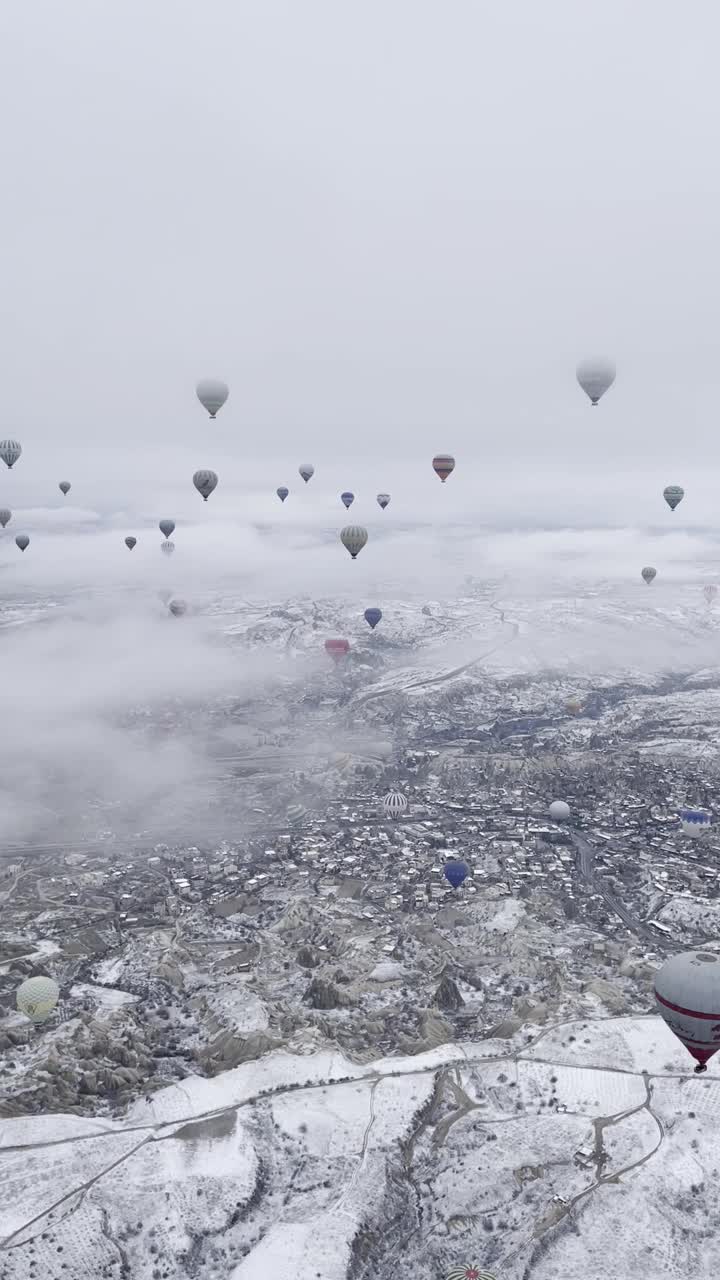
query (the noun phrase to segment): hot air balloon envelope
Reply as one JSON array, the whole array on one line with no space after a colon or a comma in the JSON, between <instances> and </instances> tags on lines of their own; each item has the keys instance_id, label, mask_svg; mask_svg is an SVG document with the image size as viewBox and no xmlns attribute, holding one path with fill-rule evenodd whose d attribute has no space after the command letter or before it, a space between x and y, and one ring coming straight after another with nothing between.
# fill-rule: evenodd
<instances>
[{"instance_id":1,"label":"hot air balloon envelope","mask_svg":"<svg viewBox=\"0 0 720 1280\"><path fill-rule=\"evenodd\" d=\"M718 591L717 585L709 584L704 587L704 595L708 603L710 603L717 597Z\"/></svg>"},{"instance_id":2,"label":"hot air balloon envelope","mask_svg":"<svg viewBox=\"0 0 720 1280\"><path fill-rule=\"evenodd\" d=\"M678 811L681 828L684 834L696 839L706 835L710 830L713 824L712 815L706 811L698 809L683 808Z\"/></svg>"},{"instance_id":3,"label":"hot air balloon envelope","mask_svg":"<svg viewBox=\"0 0 720 1280\"><path fill-rule=\"evenodd\" d=\"M71 482L63 481L59 483L59 488L63 494L63 495L67 495L71 488Z\"/></svg>"},{"instance_id":4,"label":"hot air balloon envelope","mask_svg":"<svg viewBox=\"0 0 720 1280\"><path fill-rule=\"evenodd\" d=\"M590 399L593 406L597 405L599 400L615 380L616 372L615 366L612 361L600 358L584 360L578 364L576 371L577 381Z\"/></svg>"},{"instance_id":5,"label":"hot air balloon envelope","mask_svg":"<svg viewBox=\"0 0 720 1280\"><path fill-rule=\"evenodd\" d=\"M570 809L567 803L563 801L557 800L550 803L548 812L551 819L557 822L568 821L570 817Z\"/></svg>"},{"instance_id":6,"label":"hot air balloon envelope","mask_svg":"<svg viewBox=\"0 0 720 1280\"><path fill-rule=\"evenodd\" d=\"M24 552L29 545L30 541L29 537L24 534L20 534L15 537L15 542L19 549Z\"/></svg>"},{"instance_id":7,"label":"hot air balloon envelope","mask_svg":"<svg viewBox=\"0 0 720 1280\"><path fill-rule=\"evenodd\" d=\"M298 469L301 476L306 483L310 480L314 474L314 466L311 464L301 464Z\"/></svg>"},{"instance_id":8,"label":"hot air balloon envelope","mask_svg":"<svg viewBox=\"0 0 720 1280\"><path fill-rule=\"evenodd\" d=\"M10 510L4 508L0 510L0 525L4 529L12 517L12 514Z\"/></svg>"},{"instance_id":9,"label":"hot air balloon envelope","mask_svg":"<svg viewBox=\"0 0 720 1280\"><path fill-rule=\"evenodd\" d=\"M648 585L653 581L658 571L653 567L648 566L641 569L641 576Z\"/></svg>"},{"instance_id":10,"label":"hot air balloon envelope","mask_svg":"<svg viewBox=\"0 0 720 1280\"><path fill-rule=\"evenodd\" d=\"M174 521L170 519L162 519L159 523L159 528L165 537L165 538L169 538L175 529L176 526Z\"/></svg>"},{"instance_id":11,"label":"hot air balloon envelope","mask_svg":"<svg viewBox=\"0 0 720 1280\"><path fill-rule=\"evenodd\" d=\"M455 459L450 455L436 455L433 459L432 466L436 473L444 483L455 467Z\"/></svg>"},{"instance_id":12,"label":"hot air balloon envelope","mask_svg":"<svg viewBox=\"0 0 720 1280\"><path fill-rule=\"evenodd\" d=\"M400 815L406 811L408 807L408 801L406 797L402 792L396 791L391 791L383 798L383 808L387 816L394 820L398 819Z\"/></svg>"},{"instance_id":13,"label":"hot air balloon envelope","mask_svg":"<svg viewBox=\"0 0 720 1280\"><path fill-rule=\"evenodd\" d=\"M209 497L217 486L218 482L218 476L213 470L207 469L200 469L193 474L193 484L196 489L202 496L205 502Z\"/></svg>"},{"instance_id":14,"label":"hot air balloon envelope","mask_svg":"<svg viewBox=\"0 0 720 1280\"><path fill-rule=\"evenodd\" d=\"M378 608L373 607L365 610L364 615L365 619L368 623L372 630L375 628L382 618L382 611Z\"/></svg>"},{"instance_id":15,"label":"hot air balloon envelope","mask_svg":"<svg viewBox=\"0 0 720 1280\"><path fill-rule=\"evenodd\" d=\"M365 528L358 526L345 526L341 532L340 537L343 544L350 554L352 559L355 560L358 554L366 544L368 539L368 534Z\"/></svg>"},{"instance_id":16,"label":"hot air balloon envelope","mask_svg":"<svg viewBox=\"0 0 720 1280\"><path fill-rule=\"evenodd\" d=\"M280 486L276 491L277 495L283 504L289 493L289 489L284 486Z\"/></svg>"},{"instance_id":17,"label":"hot air balloon envelope","mask_svg":"<svg viewBox=\"0 0 720 1280\"><path fill-rule=\"evenodd\" d=\"M134 536L127 536L124 541L126 546L131 550L136 546L137 540Z\"/></svg>"},{"instance_id":18,"label":"hot air balloon envelope","mask_svg":"<svg viewBox=\"0 0 720 1280\"><path fill-rule=\"evenodd\" d=\"M377 501L380 507L384 510L388 505L391 499L390 495L386 493L381 493L377 495Z\"/></svg>"},{"instance_id":19,"label":"hot air balloon envelope","mask_svg":"<svg viewBox=\"0 0 720 1280\"><path fill-rule=\"evenodd\" d=\"M681 486L671 485L665 488L663 492L663 496L670 509L674 511L675 509L682 500L684 496L684 490Z\"/></svg>"},{"instance_id":20,"label":"hot air balloon envelope","mask_svg":"<svg viewBox=\"0 0 720 1280\"><path fill-rule=\"evenodd\" d=\"M175 547L175 543L169 540L161 542L161 550L166 556L170 556L174 553Z\"/></svg>"},{"instance_id":21,"label":"hot air balloon envelope","mask_svg":"<svg viewBox=\"0 0 720 1280\"><path fill-rule=\"evenodd\" d=\"M6 464L11 469L21 455L22 451L22 447L18 441L9 439L0 441L0 457Z\"/></svg>"},{"instance_id":22,"label":"hot air balloon envelope","mask_svg":"<svg viewBox=\"0 0 720 1280\"><path fill-rule=\"evenodd\" d=\"M196 392L197 396L201 403L208 411L211 419L215 419L217 413L229 397L229 388L223 381L216 379L204 379L197 383Z\"/></svg>"},{"instance_id":23,"label":"hot air balloon envelope","mask_svg":"<svg viewBox=\"0 0 720 1280\"><path fill-rule=\"evenodd\" d=\"M60 990L56 981L49 976L40 975L26 979L19 987L16 994L16 1002L19 1010L34 1021L39 1022L47 1018L52 1012L56 1006L59 998Z\"/></svg>"},{"instance_id":24,"label":"hot air balloon envelope","mask_svg":"<svg viewBox=\"0 0 720 1280\"><path fill-rule=\"evenodd\" d=\"M354 493L346 491L341 494L341 500L346 508L347 509L351 506L354 500Z\"/></svg>"},{"instance_id":25,"label":"hot air balloon envelope","mask_svg":"<svg viewBox=\"0 0 720 1280\"><path fill-rule=\"evenodd\" d=\"M457 888L461 886L469 873L469 869L467 865L464 861L450 861L445 864L444 869L444 875L453 888Z\"/></svg>"},{"instance_id":26,"label":"hot air balloon envelope","mask_svg":"<svg viewBox=\"0 0 720 1280\"><path fill-rule=\"evenodd\" d=\"M350 649L350 645L347 639L329 639L324 642L325 651L337 662L346 656Z\"/></svg>"},{"instance_id":27,"label":"hot air balloon envelope","mask_svg":"<svg viewBox=\"0 0 720 1280\"><path fill-rule=\"evenodd\" d=\"M710 952L696 951L672 955L662 966L655 976L655 995L658 1011L670 1029L685 1046L697 1062L696 1073L704 1071L706 1062L720 1049L720 957Z\"/></svg>"}]
</instances>

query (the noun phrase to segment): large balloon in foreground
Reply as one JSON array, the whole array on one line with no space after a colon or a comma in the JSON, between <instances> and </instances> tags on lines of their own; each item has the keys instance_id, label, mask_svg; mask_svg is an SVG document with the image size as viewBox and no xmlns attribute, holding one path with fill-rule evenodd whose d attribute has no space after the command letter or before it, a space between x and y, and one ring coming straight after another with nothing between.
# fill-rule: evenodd
<instances>
[{"instance_id":1,"label":"large balloon in foreground","mask_svg":"<svg viewBox=\"0 0 720 1280\"><path fill-rule=\"evenodd\" d=\"M382 611L376 607L372 607L365 610L364 617L371 629L375 629L375 628L382 618Z\"/></svg>"},{"instance_id":2,"label":"large balloon in foreground","mask_svg":"<svg viewBox=\"0 0 720 1280\"><path fill-rule=\"evenodd\" d=\"M380 507L384 510L388 505L391 499L390 495L385 493L381 493L377 495L377 501Z\"/></svg>"},{"instance_id":3,"label":"large balloon in foreground","mask_svg":"<svg viewBox=\"0 0 720 1280\"><path fill-rule=\"evenodd\" d=\"M229 388L223 381L216 379L204 379L197 383L196 392L199 400L209 413L211 419L215 419L217 413L229 397Z\"/></svg>"},{"instance_id":4,"label":"large balloon in foreground","mask_svg":"<svg viewBox=\"0 0 720 1280\"><path fill-rule=\"evenodd\" d=\"M175 543L169 540L161 542L161 550L166 556L170 556L174 553L175 547Z\"/></svg>"},{"instance_id":5,"label":"large balloon in foreground","mask_svg":"<svg viewBox=\"0 0 720 1280\"><path fill-rule=\"evenodd\" d=\"M450 861L445 864L444 869L444 875L453 888L459 888L467 877L469 873L469 868L464 861Z\"/></svg>"},{"instance_id":6,"label":"large balloon in foreground","mask_svg":"<svg viewBox=\"0 0 720 1280\"><path fill-rule=\"evenodd\" d=\"M616 375L616 370L613 362L606 359L599 358L586 360L579 363L576 370L577 381L590 399L593 406L597 405L599 400L613 383Z\"/></svg>"},{"instance_id":7,"label":"large balloon in foreground","mask_svg":"<svg viewBox=\"0 0 720 1280\"><path fill-rule=\"evenodd\" d=\"M282 503L285 501L289 493L289 488L282 486L277 488L276 492Z\"/></svg>"},{"instance_id":8,"label":"large balloon in foreground","mask_svg":"<svg viewBox=\"0 0 720 1280\"><path fill-rule=\"evenodd\" d=\"M646 566L641 571L641 575L648 586L653 580L656 577L657 571L654 567Z\"/></svg>"},{"instance_id":9,"label":"large balloon in foreground","mask_svg":"<svg viewBox=\"0 0 720 1280\"><path fill-rule=\"evenodd\" d=\"M450 455L436 455L433 459L432 464L433 468L443 483L444 483L455 467L455 459Z\"/></svg>"},{"instance_id":10,"label":"large balloon in foreground","mask_svg":"<svg viewBox=\"0 0 720 1280\"><path fill-rule=\"evenodd\" d=\"M0 525L4 529L12 517L12 514L10 510L4 508L0 510Z\"/></svg>"},{"instance_id":11,"label":"large balloon in foreground","mask_svg":"<svg viewBox=\"0 0 720 1280\"><path fill-rule=\"evenodd\" d=\"M46 1019L56 1007L59 998L60 990L56 981L48 976L42 975L26 979L19 987L16 994L17 1008L34 1022L40 1022Z\"/></svg>"},{"instance_id":12,"label":"large balloon in foreground","mask_svg":"<svg viewBox=\"0 0 720 1280\"><path fill-rule=\"evenodd\" d=\"M551 819L557 822L568 821L570 817L570 809L567 803L563 801L557 800L550 804L548 812Z\"/></svg>"},{"instance_id":13,"label":"large balloon in foreground","mask_svg":"<svg viewBox=\"0 0 720 1280\"><path fill-rule=\"evenodd\" d=\"M6 464L8 468L12 468L22 454L22 448L19 442L10 439L0 440L0 457Z\"/></svg>"},{"instance_id":14,"label":"large balloon in foreground","mask_svg":"<svg viewBox=\"0 0 720 1280\"><path fill-rule=\"evenodd\" d=\"M709 584L703 588L705 598L708 604L710 604L717 597L718 591L717 585ZM0 513L0 521L1 519L2 513Z\"/></svg>"},{"instance_id":15,"label":"large balloon in foreground","mask_svg":"<svg viewBox=\"0 0 720 1280\"><path fill-rule=\"evenodd\" d=\"M200 469L193 474L193 484L206 502L218 483L218 477L216 473L209 469Z\"/></svg>"},{"instance_id":16,"label":"large balloon in foreground","mask_svg":"<svg viewBox=\"0 0 720 1280\"><path fill-rule=\"evenodd\" d=\"M327 639L324 643L325 650L332 658L336 663L346 656L350 649L350 645L347 639Z\"/></svg>"},{"instance_id":17,"label":"large balloon in foreground","mask_svg":"<svg viewBox=\"0 0 720 1280\"><path fill-rule=\"evenodd\" d=\"M71 488L71 483L67 481L60 481L58 487L65 497Z\"/></svg>"},{"instance_id":18,"label":"large balloon in foreground","mask_svg":"<svg viewBox=\"0 0 720 1280\"><path fill-rule=\"evenodd\" d=\"M19 549L23 552L26 550L29 545L30 541L29 537L24 534L20 534L15 537L15 542Z\"/></svg>"},{"instance_id":19,"label":"large balloon in foreground","mask_svg":"<svg viewBox=\"0 0 720 1280\"><path fill-rule=\"evenodd\" d=\"M472 1263L470 1264L461 1264L452 1268L445 1276L443 1280L496 1280L496 1276Z\"/></svg>"},{"instance_id":20,"label":"large balloon in foreground","mask_svg":"<svg viewBox=\"0 0 720 1280\"><path fill-rule=\"evenodd\" d=\"M135 547L137 541L136 537L132 536L127 536L124 541L126 546L131 550Z\"/></svg>"},{"instance_id":21,"label":"large balloon in foreground","mask_svg":"<svg viewBox=\"0 0 720 1280\"><path fill-rule=\"evenodd\" d=\"M176 526L174 521L170 519L164 519L159 522L159 528L165 537L169 538L175 529Z\"/></svg>"},{"instance_id":22,"label":"large balloon in foreground","mask_svg":"<svg viewBox=\"0 0 720 1280\"><path fill-rule=\"evenodd\" d=\"M673 512L684 497L684 489L680 486L675 485L665 486L663 493L664 500Z\"/></svg>"},{"instance_id":23,"label":"large balloon in foreground","mask_svg":"<svg viewBox=\"0 0 720 1280\"><path fill-rule=\"evenodd\" d=\"M305 463L307 464L301 464L298 469L300 475L306 483L311 479L314 474L314 465Z\"/></svg>"},{"instance_id":24,"label":"large balloon in foreground","mask_svg":"<svg viewBox=\"0 0 720 1280\"><path fill-rule=\"evenodd\" d=\"M697 1063L695 1071L698 1075L706 1070L706 1063L720 1048L720 956L709 952L694 951L673 955L665 962L655 976L655 995L659 1013L670 1029L686 1047Z\"/></svg>"},{"instance_id":25,"label":"large balloon in foreground","mask_svg":"<svg viewBox=\"0 0 720 1280\"><path fill-rule=\"evenodd\" d=\"M711 814L704 810L687 808L683 808L678 811L678 815L683 833L691 838L697 839L708 834L712 827L713 823Z\"/></svg>"},{"instance_id":26,"label":"large balloon in foreground","mask_svg":"<svg viewBox=\"0 0 720 1280\"><path fill-rule=\"evenodd\" d=\"M368 534L366 529L360 526L347 526L342 529L340 536L342 543L349 552L354 561L367 542L368 538Z\"/></svg>"},{"instance_id":27,"label":"large balloon in foreground","mask_svg":"<svg viewBox=\"0 0 720 1280\"><path fill-rule=\"evenodd\" d=\"M391 791L383 798L383 808L386 815L393 820L397 820L408 808L408 801L405 795L399 791Z\"/></svg>"}]
</instances>

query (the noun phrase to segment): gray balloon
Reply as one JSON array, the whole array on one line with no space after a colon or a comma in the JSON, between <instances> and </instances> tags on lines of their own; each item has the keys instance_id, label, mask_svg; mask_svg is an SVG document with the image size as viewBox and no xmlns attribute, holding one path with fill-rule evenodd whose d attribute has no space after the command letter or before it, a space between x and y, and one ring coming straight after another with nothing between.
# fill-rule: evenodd
<instances>
[{"instance_id":1,"label":"gray balloon","mask_svg":"<svg viewBox=\"0 0 720 1280\"><path fill-rule=\"evenodd\" d=\"M198 492L202 495L204 501L207 502L208 498L218 484L218 476L214 471L207 469L200 469L193 474L193 483Z\"/></svg>"},{"instance_id":2,"label":"gray balloon","mask_svg":"<svg viewBox=\"0 0 720 1280\"><path fill-rule=\"evenodd\" d=\"M4 529L12 517L12 514L10 510L4 508L0 510L0 525Z\"/></svg>"},{"instance_id":3,"label":"gray balloon","mask_svg":"<svg viewBox=\"0 0 720 1280\"><path fill-rule=\"evenodd\" d=\"M185 601L179 598L174 598L169 601L168 606L169 611L173 616L178 617L183 616L187 610L187 605Z\"/></svg>"},{"instance_id":4,"label":"gray balloon","mask_svg":"<svg viewBox=\"0 0 720 1280\"><path fill-rule=\"evenodd\" d=\"M197 383L196 393L201 403L208 411L211 419L215 419L217 413L227 400L229 395L229 388L222 380L214 379L203 379Z\"/></svg>"},{"instance_id":5,"label":"gray balloon","mask_svg":"<svg viewBox=\"0 0 720 1280\"><path fill-rule=\"evenodd\" d=\"M653 581L658 571L653 567L648 566L641 569L641 576L648 585Z\"/></svg>"},{"instance_id":6,"label":"gray balloon","mask_svg":"<svg viewBox=\"0 0 720 1280\"><path fill-rule=\"evenodd\" d=\"M24 552L28 546L30 541L29 537L24 534L20 534L15 537L15 542L19 549Z\"/></svg>"},{"instance_id":7,"label":"gray balloon","mask_svg":"<svg viewBox=\"0 0 720 1280\"><path fill-rule=\"evenodd\" d=\"M175 521L168 519L164 519L159 522L160 530L166 538L169 538L175 529Z\"/></svg>"},{"instance_id":8,"label":"gray balloon","mask_svg":"<svg viewBox=\"0 0 720 1280\"><path fill-rule=\"evenodd\" d=\"M71 488L71 483L67 481L61 481L58 486L61 491L63 495L67 495Z\"/></svg>"},{"instance_id":9,"label":"gray balloon","mask_svg":"<svg viewBox=\"0 0 720 1280\"><path fill-rule=\"evenodd\" d=\"M368 539L368 534L366 529L361 526L346 526L341 530L340 538L343 544L350 554L352 559L355 560L358 554L366 544Z\"/></svg>"},{"instance_id":10,"label":"gray balloon","mask_svg":"<svg viewBox=\"0 0 720 1280\"><path fill-rule=\"evenodd\" d=\"M307 463L299 465L298 472L306 483L311 479L314 474L314 465Z\"/></svg>"},{"instance_id":11,"label":"gray balloon","mask_svg":"<svg viewBox=\"0 0 720 1280\"><path fill-rule=\"evenodd\" d=\"M597 405L599 400L612 384L616 376L616 368L612 361L602 358L593 358L580 362L577 367L576 374L578 382L590 399L593 406Z\"/></svg>"},{"instance_id":12,"label":"gray balloon","mask_svg":"<svg viewBox=\"0 0 720 1280\"><path fill-rule=\"evenodd\" d=\"M10 469L15 464L21 455L22 451L22 447L18 441L10 439L0 440L0 457Z\"/></svg>"},{"instance_id":13,"label":"gray balloon","mask_svg":"<svg viewBox=\"0 0 720 1280\"><path fill-rule=\"evenodd\" d=\"M170 556L174 553L175 545L171 540L166 540L161 543L161 550L166 556Z\"/></svg>"},{"instance_id":14,"label":"gray balloon","mask_svg":"<svg viewBox=\"0 0 720 1280\"><path fill-rule=\"evenodd\" d=\"M131 550L136 546L137 540L134 536L129 536L125 538L125 545Z\"/></svg>"}]
</instances>

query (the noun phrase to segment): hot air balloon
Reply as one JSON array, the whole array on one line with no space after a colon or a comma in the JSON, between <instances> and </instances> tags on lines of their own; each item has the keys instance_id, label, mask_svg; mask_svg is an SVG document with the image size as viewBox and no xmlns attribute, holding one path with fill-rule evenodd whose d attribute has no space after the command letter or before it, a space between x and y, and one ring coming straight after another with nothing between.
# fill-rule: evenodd
<instances>
[{"instance_id":1,"label":"hot air balloon","mask_svg":"<svg viewBox=\"0 0 720 1280\"><path fill-rule=\"evenodd\" d=\"M346 491L341 494L341 500L346 508L347 510L351 506L354 500L354 493Z\"/></svg>"},{"instance_id":2,"label":"hot air balloon","mask_svg":"<svg viewBox=\"0 0 720 1280\"><path fill-rule=\"evenodd\" d=\"M433 459L432 464L433 468L443 484L455 468L455 459L450 455L436 455Z\"/></svg>"},{"instance_id":3,"label":"hot air balloon","mask_svg":"<svg viewBox=\"0 0 720 1280\"><path fill-rule=\"evenodd\" d=\"M565 709L569 715L579 715L582 710L582 703L576 699L568 699L565 704Z\"/></svg>"},{"instance_id":4,"label":"hot air balloon","mask_svg":"<svg viewBox=\"0 0 720 1280\"><path fill-rule=\"evenodd\" d=\"M296 803L288 806L287 813L287 821L290 826L298 826L306 816L306 808L300 803Z\"/></svg>"},{"instance_id":5,"label":"hot air balloon","mask_svg":"<svg viewBox=\"0 0 720 1280\"><path fill-rule=\"evenodd\" d=\"M560 822L568 821L570 817L570 809L567 803L563 801L557 800L552 802L549 806L548 812L550 817L553 821Z\"/></svg>"},{"instance_id":6,"label":"hot air balloon","mask_svg":"<svg viewBox=\"0 0 720 1280\"><path fill-rule=\"evenodd\" d=\"M657 573L656 569L652 567L644 567L641 571L641 575L647 585L650 585Z\"/></svg>"},{"instance_id":7,"label":"hot air balloon","mask_svg":"<svg viewBox=\"0 0 720 1280\"><path fill-rule=\"evenodd\" d=\"M597 406L599 400L615 380L616 370L613 362L606 359L589 359L579 363L576 370L577 381L590 399L593 406Z\"/></svg>"},{"instance_id":8,"label":"hot air balloon","mask_svg":"<svg viewBox=\"0 0 720 1280\"><path fill-rule=\"evenodd\" d=\"M12 512L8 509L4 508L0 510L0 525L4 529L12 517Z\"/></svg>"},{"instance_id":9,"label":"hot air balloon","mask_svg":"<svg viewBox=\"0 0 720 1280\"><path fill-rule=\"evenodd\" d=\"M682 808L678 812L681 828L684 834L692 838L697 839L709 833L713 823L712 815L705 810L686 808Z\"/></svg>"},{"instance_id":10,"label":"hot air balloon","mask_svg":"<svg viewBox=\"0 0 720 1280\"><path fill-rule=\"evenodd\" d=\"M386 493L381 493L377 495L377 501L380 507L384 510L388 505L391 499L390 495Z\"/></svg>"},{"instance_id":11,"label":"hot air balloon","mask_svg":"<svg viewBox=\"0 0 720 1280\"><path fill-rule=\"evenodd\" d=\"M17 1008L34 1022L40 1022L48 1018L55 1008L58 1002L60 990L56 981L49 976L40 975L26 979L21 983L16 994Z\"/></svg>"},{"instance_id":12,"label":"hot air balloon","mask_svg":"<svg viewBox=\"0 0 720 1280\"><path fill-rule=\"evenodd\" d=\"M198 492L202 495L204 501L207 502L208 498L218 484L218 476L214 471L207 469L200 469L193 474L193 483Z\"/></svg>"},{"instance_id":13,"label":"hot air balloon","mask_svg":"<svg viewBox=\"0 0 720 1280\"><path fill-rule=\"evenodd\" d=\"M341 530L340 538L343 544L350 554L354 561L367 542L368 538L368 534L366 529L360 526L346 526Z\"/></svg>"},{"instance_id":14,"label":"hot air balloon","mask_svg":"<svg viewBox=\"0 0 720 1280\"><path fill-rule=\"evenodd\" d=\"M215 419L217 413L229 397L229 388L223 381L215 379L204 379L198 382L196 389L197 396L201 403L208 411L211 419Z\"/></svg>"},{"instance_id":15,"label":"hot air balloon","mask_svg":"<svg viewBox=\"0 0 720 1280\"><path fill-rule=\"evenodd\" d=\"M408 808L408 801L406 797L402 792L396 790L388 793L383 800L383 808L386 815L393 820L397 820Z\"/></svg>"},{"instance_id":16,"label":"hot air balloon","mask_svg":"<svg viewBox=\"0 0 720 1280\"><path fill-rule=\"evenodd\" d=\"M684 497L684 490L681 486L671 485L665 488L663 492L663 496L667 504L673 512Z\"/></svg>"},{"instance_id":17,"label":"hot air balloon","mask_svg":"<svg viewBox=\"0 0 720 1280\"><path fill-rule=\"evenodd\" d=\"M71 483L67 481L60 481L58 487L65 497L71 488Z\"/></svg>"},{"instance_id":18,"label":"hot air balloon","mask_svg":"<svg viewBox=\"0 0 720 1280\"><path fill-rule=\"evenodd\" d=\"M22 448L19 442L11 439L0 440L0 457L6 464L8 468L12 468L22 454Z\"/></svg>"},{"instance_id":19,"label":"hot air balloon","mask_svg":"<svg viewBox=\"0 0 720 1280\"><path fill-rule=\"evenodd\" d=\"M170 519L162 519L159 523L159 528L165 537L165 538L169 538L175 529L176 526L174 521Z\"/></svg>"},{"instance_id":20,"label":"hot air balloon","mask_svg":"<svg viewBox=\"0 0 720 1280\"><path fill-rule=\"evenodd\" d=\"M372 607L365 610L364 617L371 629L375 629L375 628L382 618L382 611L376 607Z\"/></svg>"},{"instance_id":21,"label":"hot air balloon","mask_svg":"<svg viewBox=\"0 0 720 1280\"><path fill-rule=\"evenodd\" d=\"M168 603L168 609L171 614L176 617L183 616L187 611L187 604L183 599L177 598L172 598Z\"/></svg>"},{"instance_id":22,"label":"hot air balloon","mask_svg":"<svg viewBox=\"0 0 720 1280\"><path fill-rule=\"evenodd\" d=\"M444 875L454 889L459 888L467 877L469 873L469 868L464 861L448 861L444 867Z\"/></svg>"},{"instance_id":23,"label":"hot air balloon","mask_svg":"<svg viewBox=\"0 0 720 1280\"><path fill-rule=\"evenodd\" d=\"M29 545L30 541L29 537L24 534L20 534L15 537L15 542L19 549L23 552L26 550Z\"/></svg>"},{"instance_id":24,"label":"hot air balloon","mask_svg":"<svg viewBox=\"0 0 720 1280\"><path fill-rule=\"evenodd\" d=\"M131 550L136 546L137 540L134 536L127 536L124 540L127 547Z\"/></svg>"},{"instance_id":25,"label":"hot air balloon","mask_svg":"<svg viewBox=\"0 0 720 1280\"><path fill-rule=\"evenodd\" d=\"M166 556L170 556L174 553L175 547L175 543L169 540L161 542L161 550Z\"/></svg>"},{"instance_id":26,"label":"hot air balloon","mask_svg":"<svg viewBox=\"0 0 720 1280\"><path fill-rule=\"evenodd\" d=\"M705 1072L707 1062L720 1048L720 956L709 952L695 951L676 954L666 960L656 975L654 991L659 1013L670 1029L685 1046L696 1061L695 1074Z\"/></svg>"},{"instance_id":27,"label":"hot air balloon","mask_svg":"<svg viewBox=\"0 0 720 1280\"><path fill-rule=\"evenodd\" d=\"M708 604L711 604L717 596L718 592L718 587L712 584L708 584L703 589L705 598Z\"/></svg>"},{"instance_id":28,"label":"hot air balloon","mask_svg":"<svg viewBox=\"0 0 720 1280\"><path fill-rule=\"evenodd\" d=\"M329 639L324 642L324 646L327 653L337 662L346 656L350 649L350 645L347 639Z\"/></svg>"},{"instance_id":29,"label":"hot air balloon","mask_svg":"<svg viewBox=\"0 0 720 1280\"><path fill-rule=\"evenodd\" d=\"M306 483L311 479L314 474L314 465L305 463L300 465L298 469L300 475Z\"/></svg>"},{"instance_id":30,"label":"hot air balloon","mask_svg":"<svg viewBox=\"0 0 720 1280\"><path fill-rule=\"evenodd\" d=\"M276 491L277 495L280 499L283 504L289 493L289 489L284 486L280 486Z\"/></svg>"}]
</instances>

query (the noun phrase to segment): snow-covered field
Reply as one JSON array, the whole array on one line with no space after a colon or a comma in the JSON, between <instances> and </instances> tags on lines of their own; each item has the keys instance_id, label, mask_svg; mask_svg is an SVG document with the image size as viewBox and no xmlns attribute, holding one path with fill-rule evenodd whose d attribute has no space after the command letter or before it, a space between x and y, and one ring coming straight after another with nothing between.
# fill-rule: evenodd
<instances>
[{"instance_id":1,"label":"snow-covered field","mask_svg":"<svg viewBox=\"0 0 720 1280\"><path fill-rule=\"evenodd\" d=\"M278 1052L209 1080L192 1077L134 1105L123 1120L102 1122L63 1115L4 1120L1 1131L0 1280L66 1280L70 1277L208 1277L212 1280L259 1280L282 1273L304 1280L437 1279L457 1263L475 1259L501 1280L606 1280L606 1276L630 1277L641 1264L645 1280L679 1280L691 1273L712 1275L720 1260L712 1225L719 1206L715 1179L720 1141L720 1086L712 1073L696 1079L687 1056L656 1017L575 1021L542 1030L520 1050L501 1040L449 1045L422 1055L354 1065L335 1052L298 1056Z\"/></svg>"}]
</instances>

